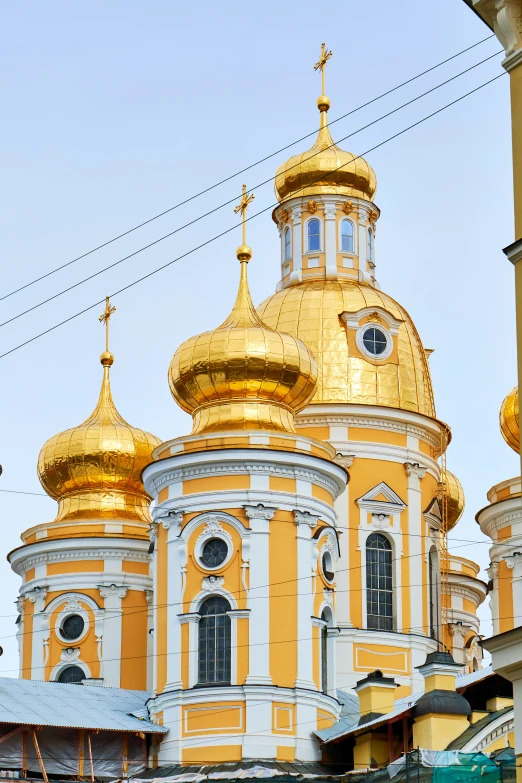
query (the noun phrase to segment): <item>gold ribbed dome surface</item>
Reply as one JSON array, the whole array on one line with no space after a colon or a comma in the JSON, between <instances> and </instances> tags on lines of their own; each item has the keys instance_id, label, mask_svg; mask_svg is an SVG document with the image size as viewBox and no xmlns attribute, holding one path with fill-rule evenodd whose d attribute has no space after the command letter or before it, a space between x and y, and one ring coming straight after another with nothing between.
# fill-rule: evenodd
<instances>
[{"instance_id":1,"label":"gold ribbed dome surface","mask_svg":"<svg viewBox=\"0 0 522 783\"><path fill-rule=\"evenodd\" d=\"M307 344L318 362L319 376L316 392L310 403L350 403L379 405L399 408L435 417L431 379L426 357L420 338L408 313L388 295L370 286L344 280L314 280L285 288L265 300L258 308L259 315L269 327L287 332ZM355 313L367 307L379 307L402 322L398 328L397 351L386 361L372 361L360 355L350 355L346 330L340 318L341 313Z\"/></svg>"},{"instance_id":2,"label":"gold ribbed dome surface","mask_svg":"<svg viewBox=\"0 0 522 783\"><path fill-rule=\"evenodd\" d=\"M518 386L515 386L502 402L500 413L500 427L503 438L510 447L518 453L520 453L519 405L518 394Z\"/></svg>"},{"instance_id":3,"label":"gold ribbed dome surface","mask_svg":"<svg viewBox=\"0 0 522 783\"><path fill-rule=\"evenodd\" d=\"M240 429L264 429L294 432L294 413L305 406L313 394L317 378L317 366L310 349L297 338L268 327L257 314L251 299L247 279L247 264L251 252L247 246L237 250L241 263L240 285L234 308L223 324L216 329L193 337L182 344L175 353L169 368L169 382L172 395L181 408L193 415L193 433Z\"/></svg>"},{"instance_id":4,"label":"gold ribbed dome surface","mask_svg":"<svg viewBox=\"0 0 522 783\"><path fill-rule=\"evenodd\" d=\"M152 461L152 452L162 441L146 431L133 427L124 420L115 407L111 393L109 372L114 357L108 351L101 356L103 367L103 378L99 399L95 409L88 419L78 426L57 434L46 442L40 452L38 463L38 473L42 486L51 497L59 501L58 515L55 521L87 519L117 519L150 522L149 509L150 498L145 492L141 478L142 469Z\"/></svg>"},{"instance_id":5,"label":"gold ribbed dome surface","mask_svg":"<svg viewBox=\"0 0 522 783\"><path fill-rule=\"evenodd\" d=\"M277 169L275 180L275 192L279 201L298 196L315 196L323 194L330 194L357 197L372 201L376 191L377 183L375 172L364 158L343 150L333 142L327 123L327 111L330 103L326 96L321 96L319 102L321 125L316 141L310 150L291 157Z\"/></svg>"},{"instance_id":6,"label":"gold ribbed dome surface","mask_svg":"<svg viewBox=\"0 0 522 783\"><path fill-rule=\"evenodd\" d=\"M444 482L446 497L447 531L453 529L462 516L465 505L465 498L463 488L457 477L450 471L446 469L446 478Z\"/></svg>"}]
</instances>

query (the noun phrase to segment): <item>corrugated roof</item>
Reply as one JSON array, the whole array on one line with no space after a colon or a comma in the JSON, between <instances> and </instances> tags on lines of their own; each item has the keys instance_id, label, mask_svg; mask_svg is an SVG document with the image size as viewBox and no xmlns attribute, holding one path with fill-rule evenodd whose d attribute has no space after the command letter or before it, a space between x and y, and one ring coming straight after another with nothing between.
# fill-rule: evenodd
<instances>
[{"instance_id":1,"label":"corrugated roof","mask_svg":"<svg viewBox=\"0 0 522 783\"><path fill-rule=\"evenodd\" d=\"M141 720L131 713L140 713L144 710L149 694L145 692L103 687L9 678L0 678L0 723L120 731L139 731L147 733L166 733L165 727L153 724L148 720Z\"/></svg>"},{"instance_id":2,"label":"corrugated roof","mask_svg":"<svg viewBox=\"0 0 522 783\"><path fill-rule=\"evenodd\" d=\"M391 719L399 716L411 708L424 693L419 691L419 693L399 699L395 702L395 707L393 711L360 725L359 724L359 715L355 715L351 718L343 717L342 711L339 720L327 729L319 730L312 732L323 742L329 742L342 737L347 736L359 729L365 728L387 722ZM338 691L338 699L342 699Z\"/></svg>"},{"instance_id":3,"label":"corrugated roof","mask_svg":"<svg viewBox=\"0 0 522 783\"><path fill-rule=\"evenodd\" d=\"M498 711L493 712L483 718L472 724L460 735L447 746L447 750L460 750L487 726L495 721L500 717L508 713L513 711L513 706L509 706Z\"/></svg>"},{"instance_id":4,"label":"corrugated roof","mask_svg":"<svg viewBox=\"0 0 522 783\"><path fill-rule=\"evenodd\" d=\"M456 688L459 689L468 686L484 679L494 674L493 670L491 665L488 666L476 671L469 674L462 675L458 675L456 679Z\"/></svg>"}]
</instances>

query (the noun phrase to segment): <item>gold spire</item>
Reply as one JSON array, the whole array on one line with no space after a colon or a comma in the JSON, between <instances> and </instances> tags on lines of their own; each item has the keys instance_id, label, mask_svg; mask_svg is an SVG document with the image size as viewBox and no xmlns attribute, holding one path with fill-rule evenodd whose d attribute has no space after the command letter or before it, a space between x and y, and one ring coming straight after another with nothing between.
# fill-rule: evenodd
<instances>
[{"instance_id":1,"label":"gold spire","mask_svg":"<svg viewBox=\"0 0 522 783\"><path fill-rule=\"evenodd\" d=\"M317 101L317 105L320 112L320 126L317 138L310 150L292 157L278 168L275 179L275 193L280 202L296 197L306 197L327 194L358 197L372 202L376 189L376 179L375 172L363 158L342 150L333 142L328 125L327 113L330 107L330 100L325 94L325 67L332 54L323 42L321 49L321 57L314 67L316 71L320 69L322 92Z\"/></svg>"},{"instance_id":2,"label":"gold spire","mask_svg":"<svg viewBox=\"0 0 522 783\"><path fill-rule=\"evenodd\" d=\"M247 195L247 188L246 184L243 184L242 189L242 197L240 202L234 209L234 214L241 213L242 225L242 245L237 250L237 256L240 261L248 262L252 256L251 248L246 243L246 214L249 204L254 200L255 196L253 194Z\"/></svg>"},{"instance_id":3,"label":"gold spire","mask_svg":"<svg viewBox=\"0 0 522 783\"><path fill-rule=\"evenodd\" d=\"M106 349L100 357L103 368L103 377L97 405L91 415L81 425L57 434L45 443L39 455L38 472L41 483L48 494L59 502L58 514L55 521L91 519L116 519L131 520L148 524L150 520L148 507L150 500L144 489L141 477L142 470L152 459L152 451L162 442L153 435L128 424L119 413L113 401L110 384L110 368L115 358L109 350L109 321L116 308L111 306L107 296L105 311L98 319L106 326Z\"/></svg>"},{"instance_id":4,"label":"gold spire","mask_svg":"<svg viewBox=\"0 0 522 783\"><path fill-rule=\"evenodd\" d=\"M321 70L322 96L325 94L325 67L327 62L332 56L332 51L326 51L326 44L323 42L321 45L321 56L318 62L314 66L314 70Z\"/></svg>"}]
</instances>

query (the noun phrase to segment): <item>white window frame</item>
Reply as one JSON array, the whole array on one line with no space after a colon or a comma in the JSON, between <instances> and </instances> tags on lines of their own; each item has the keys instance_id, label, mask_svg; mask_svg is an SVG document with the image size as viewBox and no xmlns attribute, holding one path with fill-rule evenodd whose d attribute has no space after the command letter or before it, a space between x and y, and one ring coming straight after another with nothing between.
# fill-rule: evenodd
<instances>
[{"instance_id":1,"label":"white window frame","mask_svg":"<svg viewBox=\"0 0 522 783\"><path fill-rule=\"evenodd\" d=\"M319 217L314 214L305 220L303 225L304 237L303 236L305 249L303 252L303 255L312 255L324 252L324 227L323 222L320 217ZM319 249L311 250L308 247L308 229L309 223L313 220L317 220L319 224Z\"/></svg>"},{"instance_id":2,"label":"white window frame","mask_svg":"<svg viewBox=\"0 0 522 783\"><path fill-rule=\"evenodd\" d=\"M283 230L282 236L283 238L283 250L282 254L283 258L283 266L290 261L293 257L293 244L292 229L290 225L286 224ZM289 254L287 258L286 254L286 239L287 233L290 239L289 244Z\"/></svg>"},{"instance_id":3,"label":"white window frame","mask_svg":"<svg viewBox=\"0 0 522 783\"><path fill-rule=\"evenodd\" d=\"M344 216L343 218L339 220L338 227L338 252L344 254L352 255L357 255L357 251L356 247L357 241L356 242L357 233L356 226L353 220ZM342 245L342 225L345 220L352 224L352 250L343 250Z\"/></svg>"},{"instance_id":4,"label":"white window frame","mask_svg":"<svg viewBox=\"0 0 522 783\"><path fill-rule=\"evenodd\" d=\"M389 358L393 350L393 338L389 331L382 323L374 322L368 322L359 327L356 333L356 345L361 353L373 361L382 361ZM366 346L364 344L364 333L371 328L378 329L385 334L387 341L387 345L384 351L380 354L376 355L367 350Z\"/></svg>"}]
</instances>

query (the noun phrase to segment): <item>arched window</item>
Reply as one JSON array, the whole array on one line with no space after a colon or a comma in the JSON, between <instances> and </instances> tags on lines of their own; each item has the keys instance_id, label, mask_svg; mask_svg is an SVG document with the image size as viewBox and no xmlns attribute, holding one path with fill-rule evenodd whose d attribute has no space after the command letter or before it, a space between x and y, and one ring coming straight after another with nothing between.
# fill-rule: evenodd
<instances>
[{"instance_id":1,"label":"arched window","mask_svg":"<svg viewBox=\"0 0 522 783\"><path fill-rule=\"evenodd\" d=\"M226 599L218 596L211 596L201 605L199 611L201 618L199 622L198 669L198 684L229 684L231 677L231 622L226 612L230 611L230 605Z\"/></svg>"},{"instance_id":2,"label":"arched window","mask_svg":"<svg viewBox=\"0 0 522 783\"><path fill-rule=\"evenodd\" d=\"M367 597L367 625L368 629L393 630L393 604L392 553L391 544L385 536L373 532L366 541L366 575Z\"/></svg>"},{"instance_id":3,"label":"arched window","mask_svg":"<svg viewBox=\"0 0 522 783\"><path fill-rule=\"evenodd\" d=\"M436 570L436 552L432 549L429 554L428 567L429 604L429 612L430 634L431 638L436 638L437 632L437 617L438 613L437 608L437 593Z\"/></svg>"},{"instance_id":4,"label":"arched window","mask_svg":"<svg viewBox=\"0 0 522 783\"><path fill-rule=\"evenodd\" d=\"M61 671L58 677L57 681L61 683L80 684L86 677L85 671L78 666L73 665L65 668Z\"/></svg>"},{"instance_id":5,"label":"arched window","mask_svg":"<svg viewBox=\"0 0 522 783\"><path fill-rule=\"evenodd\" d=\"M373 261L374 254L373 233L372 229L368 229L367 240L367 260Z\"/></svg>"},{"instance_id":6,"label":"arched window","mask_svg":"<svg viewBox=\"0 0 522 783\"><path fill-rule=\"evenodd\" d=\"M286 227L284 234L284 260L286 261L291 258L291 236L290 227Z\"/></svg>"},{"instance_id":7,"label":"arched window","mask_svg":"<svg viewBox=\"0 0 522 783\"><path fill-rule=\"evenodd\" d=\"M326 693L328 690L328 643L327 620L326 612L322 611L321 618L325 623L321 627L321 635L320 639L321 643L321 690Z\"/></svg>"},{"instance_id":8,"label":"arched window","mask_svg":"<svg viewBox=\"0 0 522 783\"><path fill-rule=\"evenodd\" d=\"M320 251L320 223L318 219L313 219L308 222L307 228L308 236L308 243L307 245L308 251Z\"/></svg>"},{"instance_id":9,"label":"arched window","mask_svg":"<svg viewBox=\"0 0 522 783\"><path fill-rule=\"evenodd\" d=\"M353 223L347 219L342 220L341 233L341 251L348 252L353 252L354 247L353 238Z\"/></svg>"}]
</instances>

